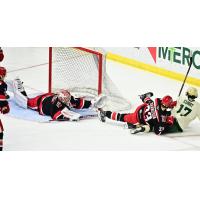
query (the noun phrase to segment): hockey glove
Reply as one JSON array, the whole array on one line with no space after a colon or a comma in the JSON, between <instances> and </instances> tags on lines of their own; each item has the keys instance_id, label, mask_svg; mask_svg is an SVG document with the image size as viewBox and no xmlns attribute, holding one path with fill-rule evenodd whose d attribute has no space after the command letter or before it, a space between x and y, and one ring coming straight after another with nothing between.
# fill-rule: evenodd
<instances>
[{"instance_id":1,"label":"hockey glove","mask_svg":"<svg viewBox=\"0 0 200 200\"><path fill-rule=\"evenodd\" d=\"M172 124L173 126L174 121L174 117L172 116L168 116L166 120L166 123L171 126Z\"/></svg>"},{"instance_id":2,"label":"hockey glove","mask_svg":"<svg viewBox=\"0 0 200 200\"><path fill-rule=\"evenodd\" d=\"M99 109L104 107L106 103L107 97L107 96L102 95L101 97L101 95L97 97L93 100L91 102L94 108L95 108Z\"/></svg>"},{"instance_id":3,"label":"hockey glove","mask_svg":"<svg viewBox=\"0 0 200 200\"><path fill-rule=\"evenodd\" d=\"M79 121L80 119L81 114L80 116L80 114L69 110L70 109L64 108L61 112L61 116L62 114L64 119L65 118L69 119L69 121Z\"/></svg>"},{"instance_id":4,"label":"hockey glove","mask_svg":"<svg viewBox=\"0 0 200 200\"><path fill-rule=\"evenodd\" d=\"M170 105L170 108L174 108L177 104L177 101L173 101Z\"/></svg>"}]
</instances>

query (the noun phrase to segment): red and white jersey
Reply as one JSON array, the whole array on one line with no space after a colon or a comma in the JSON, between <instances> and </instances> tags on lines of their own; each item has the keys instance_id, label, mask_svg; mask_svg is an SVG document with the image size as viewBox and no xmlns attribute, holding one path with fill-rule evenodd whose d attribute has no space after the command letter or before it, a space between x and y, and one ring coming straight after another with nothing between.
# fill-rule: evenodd
<instances>
[{"instance_id":1,"label":"red and white jersey","mask_svg":"<svg viewBox=\"0 0 200 200\"><path fill-rule=\"evenodd\" d=\"M177 120L182 129L186 128L189 124L192 121L197 117L198 117L200 121L200 103L196 101L191 102L191 101L188 100L187 96L182 96L177 100L177 104L176 107L172 110L172 114Z\"/></svg>"},{"instance_id":2,"label":"red and white jersey","mask_svg":"<svg viewBox=\"0 0 200 200\"><path fill-rule=\"evenodd\" d=\"M89 108L91 105L91 101L84 100L83 98L74 98L72 95L70 102L70 106L67 105L62 102L58 99L58 95L53 93L44 93L46 94L39 95L33 98L28 98L28 107L39 112L39 114L44 115L51 116L53 120L64 119L66 118L64 114L66 113L66 107L69 111L71 108L80 109ZM69 116L70 112L70 110L68 113Z\"/></svg>"}]
</instances>

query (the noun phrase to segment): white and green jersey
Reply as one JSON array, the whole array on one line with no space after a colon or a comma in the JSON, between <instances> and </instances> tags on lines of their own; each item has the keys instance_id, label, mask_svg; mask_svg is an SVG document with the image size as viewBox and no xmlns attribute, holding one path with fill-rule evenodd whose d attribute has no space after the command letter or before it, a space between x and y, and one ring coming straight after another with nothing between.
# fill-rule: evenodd
<instances>
[{"instance_id":1,"label":"white and green jersey","mask_svg":"<svg viewBox=\"0 0 200 200\"><path fill-rule=\"evenodd\" d=\"M199 102L196 101L190 102L186 96L184 97L179 97L178 101L177 99L177 104L175 108L172 110L172 114L177 120L181 128L183 129L187 127L191 121L193 121L197 116L200 120L200 106Z\"/></svg>"}]
</instances>

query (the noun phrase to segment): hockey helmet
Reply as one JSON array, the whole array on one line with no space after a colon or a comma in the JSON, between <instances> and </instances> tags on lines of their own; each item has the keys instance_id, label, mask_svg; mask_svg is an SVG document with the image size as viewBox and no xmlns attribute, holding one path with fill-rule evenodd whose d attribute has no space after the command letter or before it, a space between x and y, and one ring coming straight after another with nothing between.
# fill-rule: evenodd
<instances>
[{"instance_id":1,"label":"hockey helmet","mask_svg":"<svg viewBox=\"0 0 200 200\"><path fill-rule=\"evenodd\" d=\"M161 105L166 108L170 108L172 103L173 103L173 100L171 96L167 95L165 96L161 99Z\"/></svg>"},{"instance_id":2,"label":"hockey helmet","mask_svg":"<svg viewBox=\"0 0 200 200\"><path fill-rule=\"evenodd\" d=\"M189 100L194 101L194 99L198 97L198 93L197 89L193 87L189 87L186 92L186 96L187 96Z\"/></svg>"},{"instance_id":3,"label":"hockey helmet","mask_svg":"<svg viewBox=\"0 0 200 200\"><path fill-rule=\"evenodd\" d=\"M65 104L68 105L69 105L71 99L71 95L69 91L67 90L60 90L58 93L58 97L59 101L60 101Z\"/></svg>"},{"instance_id":4,"label":"hockey helmet","mask_svg":"<svg viewBox=\"0 0 200 200\"><path fill-rule=\"evenodd\" d=\"M6 76L7 72L6 68L5 68L1 66L0 67L0 76L1 78Z\"/></svg>"}]
</instances>

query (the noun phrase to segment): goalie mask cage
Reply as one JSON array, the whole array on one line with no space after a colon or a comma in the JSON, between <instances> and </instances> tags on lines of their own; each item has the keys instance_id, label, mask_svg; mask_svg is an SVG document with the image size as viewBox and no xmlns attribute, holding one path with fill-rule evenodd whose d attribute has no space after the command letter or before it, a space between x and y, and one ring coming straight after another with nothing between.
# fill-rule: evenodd
<instances>
[{"instance_id":1,"label":"goalie mask cage","mask_svg":"<svg viewBox=\"0 0 200 200\"><path fill-rule=\"evenodd\" d=\"M99 48L93 48L71 47L49 47L49 92L54 92L58 91L62 89L66 89L70 91L75 97L93 97L102 94L106 95L108 98L104 109L108 109L113 111L128 110L131 106L129 102L125 99L124 99L115 85L106 73L106 56L103 50Z\"/></svg>"}]
</instances>

